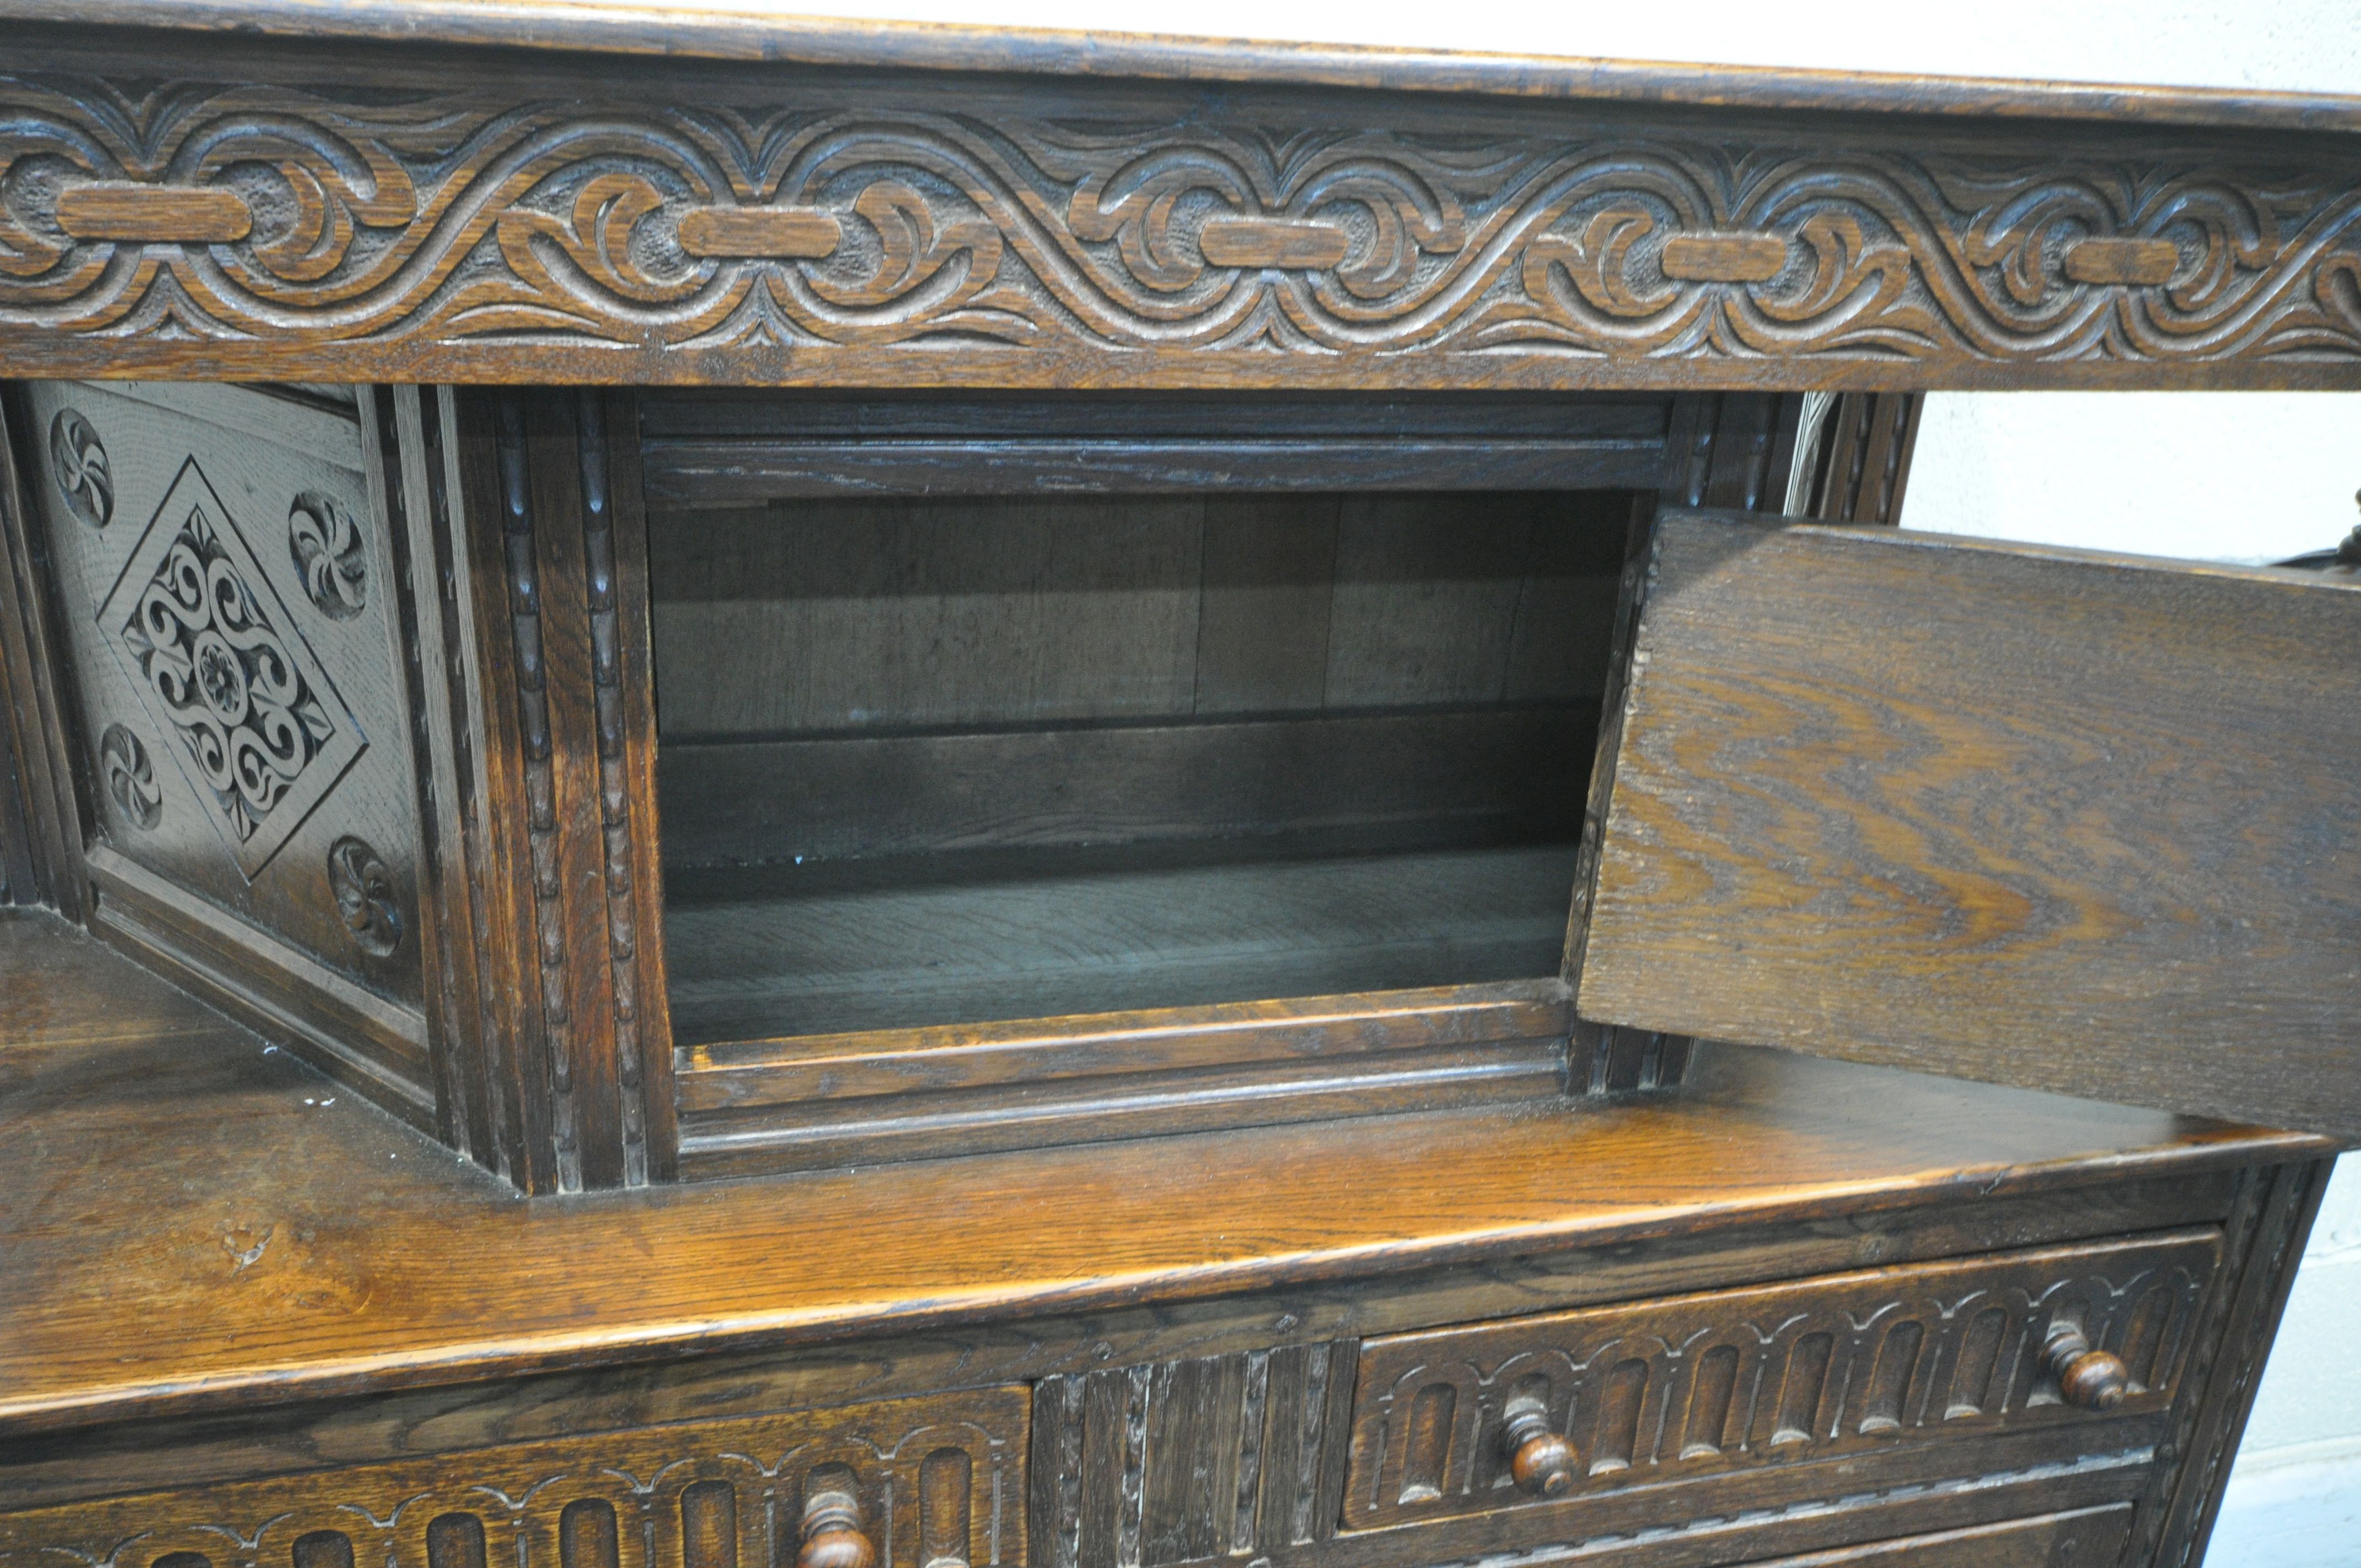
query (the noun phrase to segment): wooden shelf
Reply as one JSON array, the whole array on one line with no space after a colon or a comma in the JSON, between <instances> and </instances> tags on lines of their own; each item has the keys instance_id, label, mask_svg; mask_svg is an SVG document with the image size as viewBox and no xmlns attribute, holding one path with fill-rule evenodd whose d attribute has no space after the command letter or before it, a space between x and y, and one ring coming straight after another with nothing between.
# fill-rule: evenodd
<instances>
[{"instance_id":1,"label":"wooden shelf","mask_svg":"<svg viewBox=\"0 0 2361 1568\"><path fill-rule=\"evenodd\" d=\"M1283 859L1215 859L1202 846L1187 858L1133 852L922 857L673 876L666 916L675 1037L680 1045L1458 984L1551 976L1558 969L1573 886L1575 847L1541 845Z\"/></svg>"}]
</instances>

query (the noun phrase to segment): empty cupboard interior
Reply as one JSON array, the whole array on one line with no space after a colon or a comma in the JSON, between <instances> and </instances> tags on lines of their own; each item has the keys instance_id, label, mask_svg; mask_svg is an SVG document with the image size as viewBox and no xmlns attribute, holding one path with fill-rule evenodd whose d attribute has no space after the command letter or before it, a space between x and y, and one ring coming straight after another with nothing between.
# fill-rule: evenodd
<instances>
[{"instance_id":1,"label":"empty cupboard interior","mask_svg":"<svg viewBox=\"0 0 2361 1568\"><path fill-rule=\"evenodd\" d=\"M1555 978L1559 970L1627 535L1642 497L1630 488L1325 488L1312 483L1011 494L986 455L928 477L927 494L788 493L719 507L651 499L649 532L669 962L675 1039L685 1046Z\"/></svg>"}]
</instances>

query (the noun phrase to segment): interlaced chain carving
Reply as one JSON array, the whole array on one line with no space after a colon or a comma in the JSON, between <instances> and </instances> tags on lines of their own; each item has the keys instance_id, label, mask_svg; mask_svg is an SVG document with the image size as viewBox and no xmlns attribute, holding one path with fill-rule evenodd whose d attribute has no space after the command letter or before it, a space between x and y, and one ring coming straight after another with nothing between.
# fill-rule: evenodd
<instances>
[{"instance_id":1,"label":"interlaced chain carving","mask_svg":"<svg viewBox=\"0 0 2361 1568\"><path fill-rule=\"evenodd\" d=\"M988 113L501 100L476 94L346 101L294 88L0 77L10 120L0 152L0 332L291 345L375 343L742 350L795 346L1054 349L1137 358L1154 349L1378 360L1396 355L2031 364L2361 359L2361 169L2239 167L2201 146L2097 159L2028 151L2006 157L1601 129L1445 137L1209 114L1162 126L1056 121Z\"/></svg>"}]
</instances>

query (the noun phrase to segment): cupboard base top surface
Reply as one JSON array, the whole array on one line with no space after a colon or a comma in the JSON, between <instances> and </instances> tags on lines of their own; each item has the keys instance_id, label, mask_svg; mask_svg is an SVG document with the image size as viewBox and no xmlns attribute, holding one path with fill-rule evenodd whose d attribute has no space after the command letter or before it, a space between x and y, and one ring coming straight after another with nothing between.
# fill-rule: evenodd
<instances>
[{"instance_id":1,"label":"cupboard base top surface","mask_svg":"<svg viewBox=\"0 0 2361 1568\"><path fill-rule=\"evenodd\" d=\"M1730 1047L1708 1050L1678 1091L1247 1130L529 1202L50 916L0 921L0 1159L14 1175L0 1244L20 1288L0 1295L0 1433L727 1350L749 1350L1436 1268L1826 1214L2047 1191L2316 1156L2333 1146L2316 1138ZM149 1305L127 1336L120 1304Z\"/></svg>"}]
</instances>

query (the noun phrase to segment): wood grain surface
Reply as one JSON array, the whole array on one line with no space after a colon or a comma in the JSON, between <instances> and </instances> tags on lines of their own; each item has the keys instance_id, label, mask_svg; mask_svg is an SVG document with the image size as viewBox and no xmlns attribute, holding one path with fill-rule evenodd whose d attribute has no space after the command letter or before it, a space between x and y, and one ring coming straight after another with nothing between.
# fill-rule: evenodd
<instances>
[{"instance_id":1,"label":"wood grain surface","mask_svg":"<svg viewBox=\"0 0 2361 1568\"><path fill-rule=\"evenodd\" d=\"M1761 1562L1754 1568L2054 1568L2065 1563L2107 1563L2129 1532L2133 1511L2131 1504L2119 1503L2008 1521Z\"/></svg>"},{"instance_id":2,"label":"wood grain surface","mask_svg":"<svg viewBox=\"0 0 2361 1568\"><path fill-rule=\"evenodd\" d=\"M12 797L0 807L0 856L5 856L7 891L0 904L26 905L50 904L78 921L88 906L88 888L82 866L80 817L60 699L61 641L53 630L56 612L37 564L36 505L27 492L16 453L14 432L26 427L22 400L11 390L0 392L0 748L8 753L0 790Z\"/></svg>"},{"instance_id":3,"label":"wood grain surface","mask_svg":"<svg viewBox=\"0 0 2361 1568\"><path fill-rule=\"evenodd\" d=\"M2345 720L2360 696L2361 589L2312 577L1912 535L1683 515L1662 525L1634 659L1578 993L1585 1017L2361 1137L2361 731Z\"/></svg>"},{"instance_id":4,"label":"wood grain surface","mask_svg":"<svg viewBox=\"0 0 2361 1568\"><path fill-rule=\"evenodd\" d=\"M772 869L760 893L695 904L677 894L667 916L675 1033L690 1044L1533 979L1554 977L1561 956L1576 857L1571 843L1267 860L1259 848L1167 864L1139 855L1059 858L992 875L961 874L959 861L908 856L849 886L824 866Z\"/></svg>"},{"instance_id":5,"label":"wood grain surface","mask_svg":"<svg viewBox=\"0 0 2361 1568\"><path fill-rule=\"evenodd\" d=\"M1708 65L1135 33L965 26L789 15L741 4L668 10L615 0L527 0L494 6L475 0L88 0L71 14L82 25L326 40L385 40L413 48L435 44L840 66L1029 71L1055 75L1338 86L1628 103L2263 127L2336 132L2361 129L2361 102L2347 94ZM40 25L60 15L50 0L0 0L0 17Z\"/></svg>"},{"instance_id":6,"label":"wood grain surface","mask_svg":"<svg viewBox=\"0 0 2361 1568\"><path fill-rule=\"evenodd\" d=\"M0 1151L16 1195L0 1209L0 1428L15 1435L89 1421L789 1344L1158 1300L1161 1310L1223 1292L1460 1265L1679 1234L1696 1237L1829 1214L2015 1200L2040 1192L2319 1155L2321 1140L1738 1049L1709 1053L1677 1095L1373 1119L525 1202L456 1156L387 1121L49 916L0 920ZM143 1302L137 1333L123 1333L122 1302Z\"/></svg>"}]
</instances>

